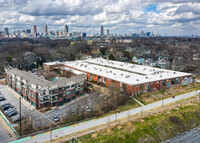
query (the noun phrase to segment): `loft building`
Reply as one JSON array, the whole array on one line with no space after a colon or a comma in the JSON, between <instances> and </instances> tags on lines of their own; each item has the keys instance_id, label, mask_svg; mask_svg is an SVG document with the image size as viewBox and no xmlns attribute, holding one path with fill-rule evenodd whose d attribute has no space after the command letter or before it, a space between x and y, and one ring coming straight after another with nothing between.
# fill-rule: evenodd
<instances>
[{"instance_id":1,"label":"loft building","mask_svg":"<svg viewBox=\"0 0 200 143\"><path fill-rule=\"evenodd\" d=\"M77 71L83 72L87 74L87 78L89 81L93 81L101 83L106 85L107 86L114 85L118 88L134 96L140 95L141 93L158 90L165 89L175 86L181 85L188 84L193 82L193 74L169 70L134 64L115 61L103 59L101 58L97 58L95 59L80 60L76 61L59 62L44 63L43 66L46 71L50 71L57 66L70 68L74 70L79 70Z\"/></svg>"},{"instance_id":2,"label":"loft building","mask_svg":"<svg viewBox=\"0 0 200 143\"><path fill-rule=\"evenodd\" d=\"M86 75L81 72L79 72L70 78L66 78L62 77L57 79L53 81L49 81L43 78L44 77L39 77L29 72L18 70L20 69L12 68L7 68L6 71L6 85L10 87L16 92L23 98L37 109L41 109L44 107L55 107L60 106L69 102L83 95L85 89L87 85L87 79ZM65 69L63 70L67 70L69 69Z\"/></svg>"}]
</instances>

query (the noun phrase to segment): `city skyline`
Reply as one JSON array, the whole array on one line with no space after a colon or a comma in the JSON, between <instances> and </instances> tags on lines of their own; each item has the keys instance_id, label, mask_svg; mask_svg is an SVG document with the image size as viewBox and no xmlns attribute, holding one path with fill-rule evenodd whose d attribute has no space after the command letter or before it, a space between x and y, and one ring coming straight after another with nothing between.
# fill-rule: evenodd
<instances>
[{"instance_id":1,"label":"city skyline","mask_svg":"<svg viewBox=\"0 0 200 143\"><path fill-rule=\"evenodd\" d=\"M10 31L22 29L31 29L32 25L37 25L38 32L42 33L44 24L48 25L48 31L62 31L64 25L68 25L70 27L70 31L80 31L88 33L88 35L93 34L99 32L99 27L102 25L107 29L117 34L134 33L138 33L142 30L147 31L152 31L158 34L170 36L186 35L189 36L194 34L199 34L200 28L198 25L200 24L200 18L199 14L200 4L197 0L188 1L190 0L179 1L175 0L171 0L167 2L162 2L158 0L137 0L133 2L130 0L123 0L115 1L117 0L105 1L96 1L78 0L75 2L72 0L66 1L62 0L52 1L54 0L40 1L37 0L33 1L24 1L26 0L17 1L9 0L11 1L0 0L1 13L0 20L0 31L4 31L4 27L8 27Z\"/></svg>"}]
</instances>

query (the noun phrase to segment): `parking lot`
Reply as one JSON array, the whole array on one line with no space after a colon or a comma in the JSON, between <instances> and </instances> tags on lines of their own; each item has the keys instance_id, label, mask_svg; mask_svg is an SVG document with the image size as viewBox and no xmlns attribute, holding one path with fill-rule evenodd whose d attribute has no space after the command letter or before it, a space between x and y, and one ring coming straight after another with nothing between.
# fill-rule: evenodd
<instances>
[{"instance_id":1,"label":"parking lot","mask_svg":"<svg viewBox=\"0 0 200 143\"><path fill-rule=\"evenodd\" d=\"M47 125L53 121L54 121L54 116L59 116L57 117L62 118L67 115L67 113L71 112L75 112L77 109L77 108L90 112L88 111L92 110L93 106L95 103L95 96L89 95L90 94L86 94L83 96L78 98L71 102L67 104L51 110L43 114L37 110L31 105L28 102L23 99L21 99L21 105L22 117L25 117L30 116L32 119L34 128L35 128ZM19 117L19 95L11 89L6 86L2 85L0 85L0 91L2 94L6 99L6 100L0 102L0 107L5 104L8 103L10 103L16 110L17 111L17 115L15 115L9 118L11 122L17 118Z\"/></svg>"}]
</instances>

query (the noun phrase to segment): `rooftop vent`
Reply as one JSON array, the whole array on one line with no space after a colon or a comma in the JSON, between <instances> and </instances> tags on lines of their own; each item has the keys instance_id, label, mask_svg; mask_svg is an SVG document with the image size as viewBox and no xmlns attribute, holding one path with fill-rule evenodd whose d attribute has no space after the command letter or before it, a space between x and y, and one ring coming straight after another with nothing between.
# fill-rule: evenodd
<instances>
[{"instance_id":1,"label":"rooftop vent","mask_svg":"<svg viewBox=\"0 0 200 143\"><path fill-rule=\"evenodd\" d=\"M115 73L112 74L117 75Z\"/></svg>"},{"instance_id":2,"label":"rooftop vent","mask_svg":"<svg viewBox=\"0 0 200 143\"><path fill-rule=\"evenodd\" d=\"M123 76L123 74L120 75Z\"/></svg>"},{"instance_id":3,"label":"rooftop vent","mask_svg":"<svg viewBox=\"0 0 200 143\"><path fill-rule=\"evenodd\" d=\"M139 79L136 80L139 81Z\"/></svg>"},{"instance_id":4,"label":"rooftop vent","mask_svg":"<svg viewBox=\"0 0 200 143\"><path fill-rule=\"evenodd\" d=\"M152 70L155 71L155 69Z\"/></svg>"},{"instance_id":5,"label":"rooftop vent","mask_svg":"<svg viewBox=\"0 0 200 143\"><path fill-rule=\"evenodd\" d=\"M145 78L148 79L148 77Z\"/></svg>"},{"instance_id":6,"label":"rooftop vent","mask_svg":"<svg viewBox=\"0 0 200 143\"><path fill-rule=\"evenodd\" d=\"M176 72L173 73L176 74Z\"/></svg>"},{"instance_id":7,"label":"rooftop vent","mask_svg":"<svg viewBox=\"0 0 200 143\"><path fill-rule=\"evenodd\" d=\"M162 77L162 75L159 76Z\"/></svg>"},{"instance_id":8,"label":"rooftop vent","mask_svg":"<svg viewBox=\"0 0 200 143\"><path fill-rule=\"evenodd\" d=\"M146 70L146 68L142 69L145 70Z\"/></svg>"}]
</instances>

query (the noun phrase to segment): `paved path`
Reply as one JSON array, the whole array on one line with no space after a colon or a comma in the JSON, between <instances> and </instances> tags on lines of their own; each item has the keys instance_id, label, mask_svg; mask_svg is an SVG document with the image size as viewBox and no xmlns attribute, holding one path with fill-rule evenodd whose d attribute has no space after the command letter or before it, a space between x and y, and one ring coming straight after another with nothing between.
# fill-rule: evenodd
<instances>
[{"instance_id":1,"label":"paved path","mask_svg":"<svg viewBox=\"0 0 200 143\"><path fill-rule=\"evenodd\" d=\"M200 93L200 90L196 91L198 92L195 91L177 96L174 98L170 98L162 100L164 101L159 101L146 105L126 111L108 116L98 119L96 119L84 122L74 125L73 125L58 129L52 131L52 133L49 132L37 135L32 137L30 136L26 138L24 138L20 140L14 141L17 142L24 142L28 143L41 142L49 141L51 137L54 139L62 136L71 134L76 132L81 131L97 126L105 124L109 124L110 122L115 121L118 119L124 118L130 116L130 115L134 115L138 113L143 113L141 112L149 110L159 107L161 107L163 103L165 105L171 103L187 98L194 96L196 93Z\"/></svg>"},{"instance_id":2,"label":"paved path","mask_svg":"<svg viewBox=\"0 0 200 143\"><path fill-rule=\"evenodd\" d=\"M193 129L189 131L185 132L182 134L172 139L165 141L165 143L199 143L200 141L200 126L198 127Z\"/></svg>"}]
</instances>

